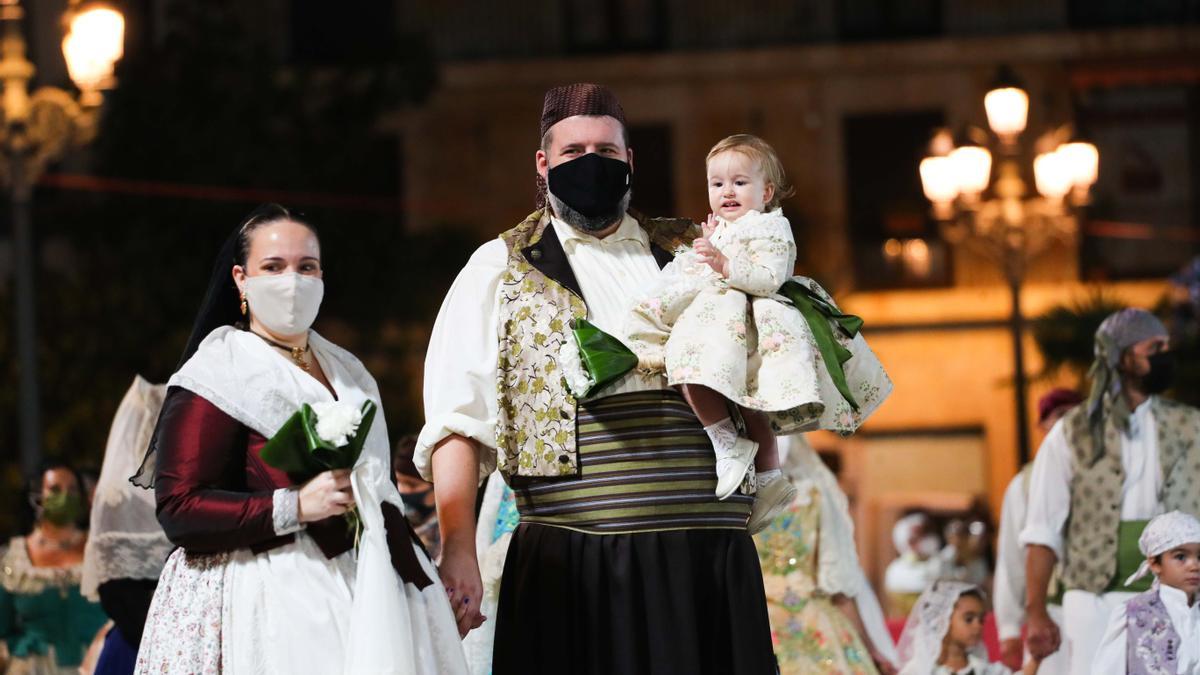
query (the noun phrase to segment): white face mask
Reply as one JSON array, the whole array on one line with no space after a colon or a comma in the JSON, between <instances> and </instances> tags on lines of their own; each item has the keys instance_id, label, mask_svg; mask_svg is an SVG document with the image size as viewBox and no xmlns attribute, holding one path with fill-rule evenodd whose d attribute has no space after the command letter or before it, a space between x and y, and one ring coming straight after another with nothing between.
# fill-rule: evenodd
<instances>
[{"instance_id":1,"label":"white face mask","mask_svg":"<svg viewBox=\"0 0 1200 675\"><path fill-rule=\"evenodd\" d=\"M274 334L284 336L298 335L307 331L315 320L323 297L324 289L322 278L294 273L245 277L244 290L250 312L264 326Z\"/></svg>"}]
</instances>

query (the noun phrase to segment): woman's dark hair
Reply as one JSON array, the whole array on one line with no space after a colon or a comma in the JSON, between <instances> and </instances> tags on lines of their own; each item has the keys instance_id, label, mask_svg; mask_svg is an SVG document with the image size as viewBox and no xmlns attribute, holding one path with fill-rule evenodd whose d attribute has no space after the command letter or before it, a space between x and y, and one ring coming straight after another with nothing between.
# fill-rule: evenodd
<instances>
[{"instance_id":1,"label":"woman's dark hair","mask_svg":"<svg viewBox=\"0 0 1200 675\"><path fill-rule=\"evenodd\" d=\"M238 229L233 264L245 267L248 257L253 232L264 226L283 221L291 221L306 227L319 239L319 235L314 225L305 220L303 214L291 210L277 203L267 203L259 206L255 209L243 220Z\"/></svg>"},{"instance_id":2,"label":"woman's dark hair","mask_svg":"<svg viewBox=\"0 0 1200 675\"><path fill-rule=\"evenodd\" d=\"M82 529L88 529L89 523L89 511L83 478L79 471L65 461L59 460L48 460L43 463L38 470L26 476L24 488L21 495L19 507L21 532L28 533L32 531L37 519L37 511L33 503L34 496L41 494L45 474L49 471L56 470L68 471L76 479L76 488L83 500L85 508L79 519L75 524Z\"/></svg>"}]
</instances>

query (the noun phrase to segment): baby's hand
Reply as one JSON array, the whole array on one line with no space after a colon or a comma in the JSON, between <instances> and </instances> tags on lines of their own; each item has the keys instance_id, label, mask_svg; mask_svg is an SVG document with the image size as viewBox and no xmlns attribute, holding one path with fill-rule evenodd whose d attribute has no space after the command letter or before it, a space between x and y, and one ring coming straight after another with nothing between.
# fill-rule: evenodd
<instances>
[{"instance_id":1,"label":"baby's hand","mask_svg":"<svg viewBox=\"0 0 1200 675\"><path fill-rule=\"evenodd\" d=\"M706 239L711 237L717 226L717 221L713 213L709 213L706 220L702 225L702 237Z\"/></svg>"},{"instance_id":2,"label":"baby's hand","mask_svg":"<svg viewBox=\"0 0 1200 675\"><path fill-rule=\"evenodd\" d=\"M703 262L708 265L719 275L723 277L727 276L726 266L728 261L727 257L714 247L709 239L702 237L696 239L693 244L693 249Z\"/></svg>"}]
</instances>

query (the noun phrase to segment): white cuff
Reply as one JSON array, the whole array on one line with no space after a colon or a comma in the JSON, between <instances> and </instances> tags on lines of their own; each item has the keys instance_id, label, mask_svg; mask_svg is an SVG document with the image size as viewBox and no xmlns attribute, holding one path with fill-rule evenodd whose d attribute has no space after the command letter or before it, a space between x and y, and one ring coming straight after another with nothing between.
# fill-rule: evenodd
<instances>
[{"instance_id":1,"label":"white cuff","mask_svg":"<svg viewBox=\"0 0 1200 675\"><path fill-rule=\"evenodd\" d=\"M1026 528L1020 532L1019 542L1023 550L1030 545L1040 545L1051 549L1059 562L1063 561L1063 538L1061 534L1046 527L1027 522Z\"/></svg>"},{"instance_id":2,"label":"white cuff","mask_svg":"<svg viewBox=\"0 0 1200 675\"><path fill-rule=\"evenodd\" d=\"M998 638L1002 641L1012 639L1019 639L1021 636L1021 624L1011 624L1007 622L1001 623L997 621L997 626Z\"/></svg>"},{"instance_id":3,"label":"white cuff","mask_svg":"<svg viewBox=\"0 0 1200 675\"><path fill-rule=\"evenodd\" d=\"M275 534L281 536L293 533L303 529L304 525L299 522L298 503L298 496L299 488L283 488L273 491L273 522Z\"/></svg>"}]
</instances>

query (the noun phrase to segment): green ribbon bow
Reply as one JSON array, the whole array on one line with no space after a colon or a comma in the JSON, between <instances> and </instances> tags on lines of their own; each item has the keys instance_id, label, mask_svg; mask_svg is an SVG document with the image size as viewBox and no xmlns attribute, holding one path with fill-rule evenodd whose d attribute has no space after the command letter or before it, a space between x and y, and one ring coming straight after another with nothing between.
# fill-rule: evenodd
<instances>
[{"instance_id":1,"label":"green ribbon bow","mask_svg":"<svg viewBox=\"0 0 1200 675\"><path fill-rule=\"evenodd\" d=\"M354 437L344 446L335 446L321 439L316 430L317 416L309 404L305 404L284 423L279 430L263 447L260 457L268 464L302 480L306 480L328 470L353 468L360 455L377 409L373 401L367 400L362 407L362 419Z\"/></svg>"},{"instance_id":2,"label":"green ribbon bow","mask_svg":"<svg viewBox=\"0 0 1200 675\"><path fill-rule=\"evenodd\" d=\"M784 283L779 292L795 306L807 323L814 337L823 361L837 389L856 412L860 409L851 392L845 375L844 364L852 357L852 353L839 343L834 333L835 328L847 338L855 338L864 324L860 317L844 313L834 305L804 285L794 280L789 280Z\"/></svg>"},{"instance_id":3,"label":"green ribbon bow","mask_svg":"<svg viewBox=\"0 0 1200 675\"><path fill-rule=\"evenodd\" d=\"M583 397L585 398L623 376L637 366L638 357L618 339L600 329L583 318L575 319L573 327L573 334L578 346L582 364L594 382Z\"/></svg>"}]
</instances>

